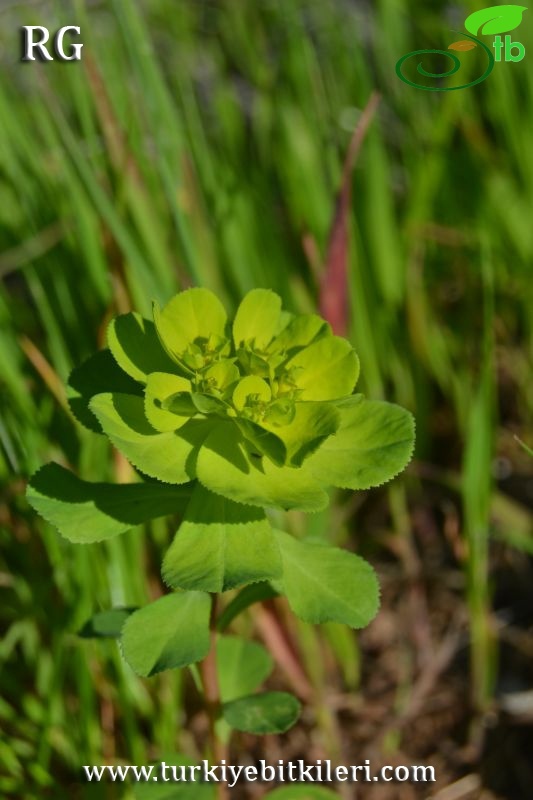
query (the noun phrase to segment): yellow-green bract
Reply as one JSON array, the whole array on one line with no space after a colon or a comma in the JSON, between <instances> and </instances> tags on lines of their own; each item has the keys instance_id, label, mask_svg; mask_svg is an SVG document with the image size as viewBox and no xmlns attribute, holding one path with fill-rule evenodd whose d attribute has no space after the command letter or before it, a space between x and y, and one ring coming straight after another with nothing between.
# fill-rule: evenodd
<instances>
[{"instance_id":1,"label":"yellow-green bract","mask_svg":"<svg viewBox=\"0 0 533 800\"><path fill-rule=\"evenodd\" d=\"M154 325L133 313L116 318L109 327L108 345L119 367L144 387L143 395L106 392L94 395L89 406L113 444L142 472L161 481L179 484L197 479L205 488L239 503L314 511L327 505L326 487L332 486L362 490L382 483L401 471L411 456L414 424L408 412L390 404L366 401L353 393L359 372L359 361L349 341L333 335L328 325L316 315L293 315L282 311L280 298L272 291L258 288L245 295L231 324L219 299L206 289L193 288L176 295L162 310L154 304Z\"/></svg>"}]
</instances>

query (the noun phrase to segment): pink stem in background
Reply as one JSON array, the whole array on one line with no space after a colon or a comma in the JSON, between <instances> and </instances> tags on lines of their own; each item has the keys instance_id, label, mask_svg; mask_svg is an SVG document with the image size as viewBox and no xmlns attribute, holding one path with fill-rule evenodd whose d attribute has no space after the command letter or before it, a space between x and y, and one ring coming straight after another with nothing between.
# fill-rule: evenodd
<instances>
[{"instance_id":1,"label":"pink stem in background","mask_svg":"<svg viewBox=\"0 0 533 800\"><path fill-rule=\"evenodd\" d=\"M349 249L348 226L352 184L351 175L361 147L380 100L379 94L373 92L353 133L344 164L341 187L336 199L335 210L331 226L324 269L320 282L319 295L319 307L321 315L330 323L335 334L344 336L348 333L349 307L348 257Z\"/></svg>"}]
</instances>

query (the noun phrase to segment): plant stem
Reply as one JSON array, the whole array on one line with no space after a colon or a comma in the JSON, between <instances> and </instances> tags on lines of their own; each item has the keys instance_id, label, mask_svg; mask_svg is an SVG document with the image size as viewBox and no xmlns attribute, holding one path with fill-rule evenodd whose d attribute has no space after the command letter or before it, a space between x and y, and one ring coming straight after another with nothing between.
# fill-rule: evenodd
<instances>
[{"instance_id":1,"label":"plant stem","mask_svg":"<svg viewBox=\"0 0 533 800\"><path fill-rule=\"evenodd\" d=\"M209 721L209 733L211 756L215 764L220 764L222 759L227 759L227 744L219 738L216 728L216 722L220 715L221 704L216 659L216 627L217 595L213 593L210 626L210 632L211 644L209 652L205 659L200 664L200 673L204 694L205 705ZM228 796L227 786L221 782L216 784L217 800L227 800Z\"/></svg>"},{"instance_id":2,"label":"plant stem","mask_svg":"<svg viewBox=\"0 0 533 800\"><path fill-rule=\"evenodd\" d=\"M277 663L284 672L294 692L304 701L311 702L314 696L314 690L304 669L297 653L290 640L279 616L277 607L273 600L267 600L255 606L255 621L260 634Z\"/></svg>"}]
</instances>

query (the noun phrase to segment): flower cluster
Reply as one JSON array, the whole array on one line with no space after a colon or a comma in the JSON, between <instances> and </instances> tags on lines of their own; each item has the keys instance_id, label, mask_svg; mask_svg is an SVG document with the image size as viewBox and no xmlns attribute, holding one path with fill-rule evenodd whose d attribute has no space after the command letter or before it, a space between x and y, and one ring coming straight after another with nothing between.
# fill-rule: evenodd
<instances>
[{"instance_id":1,"label":"flower cluster","mask_svg":"<svg viewBox=\"0 0 533 800\"><path fill-rule=\"evenodd\" d=\"M244 296L231 325L221 301L207 289L194 288L175 295L163 309L154 304L154 323L132 313L115 318L109 327L108 344L116 363L136 384L130 392L105 392L94 395L89 406L104 431L118 448L143 474L172 484L197 480L206 488L228 499L251 505L316 510L327 504L326 487L366 488L388 479L404 468L412 449L412 422L409 414L396 406L366 401L352 393L359 374L359 361L349 341L333 335L329 325L316 315L294 315L282 310L280 297L270 290L256 289Z\"/></svg>"}]
</instances>

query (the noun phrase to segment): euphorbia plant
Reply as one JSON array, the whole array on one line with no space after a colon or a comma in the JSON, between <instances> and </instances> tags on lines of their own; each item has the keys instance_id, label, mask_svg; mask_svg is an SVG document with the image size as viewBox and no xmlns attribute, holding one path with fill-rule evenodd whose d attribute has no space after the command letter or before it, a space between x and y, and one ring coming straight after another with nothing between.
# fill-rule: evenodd
<instances>
[{"instance_id":1,"label":"euphorbia plant","mask_svg":"<svg viewBox=\"0 0 533 800\"><path fill-rule=\"evenodd\" d=\"M171 592L132 613L99 619L113 628L125 620L120 632L122 653L141 677L207 660L206 694L212 717L223 716L231 727L258 733L285 731L298 717L298 704L289 693L254 693L269 671L269 657L253 643L222 636L216 644L218 663L211 651L217 619L213 613L216 594L255 583L285 597L295 614L308 623L335 621L356 628L366 625L378 610L378 586L372 567L358 556L325 544L294 538L272 523L282 517L275 509L315 512L327 506L330 487L359 490L379 485L402 471L411 456L414 436L413 417L402 408L353 394L359 371L359 361L349 341L334 335L326 322L316 315L295 315L282 311L280 298L270 290L256 289L245 295L231 324L221 303L210 291L197 287L177 294L162 310L155 304L152 322L133 312L113 319L108 330L107 347L73 372L69 381L71 410L85 426L106 436L137 470L137 482L127 485L86 483L55 463L42 468L29 483L28 498L36 510L73 542L86 543L106 539L159 516L179 515L181 524L162 561L162 577ZM235 660L258 665L242 677L225 675L225 663ZM246 606L246 598L234 608Z\"/></svg>"}]
</instances>

